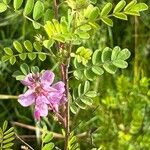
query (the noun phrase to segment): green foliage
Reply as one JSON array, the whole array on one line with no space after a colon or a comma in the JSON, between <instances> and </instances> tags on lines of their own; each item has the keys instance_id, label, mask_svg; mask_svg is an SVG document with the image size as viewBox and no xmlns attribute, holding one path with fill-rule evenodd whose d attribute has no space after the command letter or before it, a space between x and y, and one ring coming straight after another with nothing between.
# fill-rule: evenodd
<instances>
[{"instance_id":1,"label":"green foliage","mask_svg":"<svg viewBox=\"0 0 150 150\"><path fill-rule=\"evenodd\" d=\"M3 124L2 128L0 128L0 148L1 150L5 150L12 149L10 148L14 145L13 140L15 139L14 136L15 132L14 134L14 129L12 126L9 130L8 127L8 123L6 120Z\"/></svg>"},{"instance_id":2,"label":"green foliage","mask_svg":"<svg viewBox=\"0 0 150 150\"><path fill-rule=\"evenodd\" d=\"M85 81L84 85L80 84L79 84L78 88L73 90L73 100L71 106L71 108L70 108L72 112L72 113L76 114L76 113L79 107L81 109L86 109L87 106L91 106L93 102L93 99L91 99L97 96L97 92L90 90L90 83L89 81Z\"/></svg>"},{"instance_id":3,"label":"green foliage","mask_svg":"<svg viewBox=\"0 0 150 150\"><path fill-rule=\"evenodd\" d=\"M76 135L75 137L73 132L71 132L68 145L68 150L80 150L79 144L77 142Z\"/></svg>"},{"instance_id":4,"label":"green foliage","mask_svg":"<svg viewBox=\"0 0 150 150\"><path fill-rule=\"evenodd\" d=\"M112 14L110 14L110 13L112 9L112 5L111 3L107 3L103 8L100 14L100 17L103 22L109 26L113 26L113 21L109 18L112 16L116 17L116 18L124 20L128 20L127 15L141 16L140 15L139 11L144 11L148 9L148 6L144 3L137 3L137 1L136 0L132 0L129 4L126 5L126 1L122 0L115 6L115 7Z\"/></svg>"},{"instance_id":5,"label":"green foliage","mask_svg":"<svg viewBox=\"0 0 150 150\"><path fill-rule=\"evenodd\" d=\"M127 20L127 15L131 15L140 16L139 12L144 11L148 9L148 6L144 3L137 3L137 0L133 0L128 4L126 6L126 2L123 0L120 1L115 7L112 14L109 13L113 10L112 3L109 3L111 2L105 4L101 11L100 11L99 7L95 7L87 0L85 1L81 0L79 1L67 0L67 3L72 9L76 11L80 10L80 14L77 18L77 25L80 26L87 24L97 28L98 24L94 21L101 20L106 24L109 26L113 26L113 21L109 18L113 16L115 17L123 20ZM44 16L47 16L47 12L50 10L45 8L44 2L40 1L39 0L35 2L34 0L27 0L27 1L24 8L23 9L23 13L26 18L30 20L32 20L33 25L35 29L38 29L42 26L37 21L41 19L42 17L44 20ZM53 22L55 27L56 25L58 30L59 36L58 34L57 37L55 33L56 38L54 37L55 41L56 40L64 43L65 37L66 36L60 35L61 32L59 28L60 28L58 24L60 24L55 20L53 20L51 25L50 21L48 24L50 24L48 26L52 27L53 25L52 26ZM82 39L89 39L89 34L84 32L78 28L75 30L78 36ZM22 0L14 0L13 2L13 6L14 10L19 10L21 6L22 6L24 1ZM10 1L3 1L0 5L0 13L1 13L7 10L8 6L5 4L9 4ZM27 17L33 10L33 21L31 18ZM51 36L50 31L45 30L51 38ZM70 34L65 34L69 37L66 37L70 39ZM56 32L54 28L50 28L53 30Z\"/></svg>"},{"instance_id":6,"label":"green foliage","mask_svg":"<svg viewBox=\"0 0 150 150\"><path fill-rule=\"evenodd\" d=\"M71 57L75 57L75 58L79 64L80 63L82 62L83 65L85 65L89 62L87 61L91 59L92 51L89 49L87 49L83 47L79 47L76 52L76 54L72 53L71 52Z\"/></svg>"},{"instance_id":7,"label":"green foliage","mask_svg":"<svg viewBox=\"0 0 150 150\"><path fill-rule=\"evenodd\" d=\"M53 133L49 132L48 132L46 127L44 127L42 135L42 146L41 150L53 150L54 148L54 143L51 142L51 141L53 138Z\"/></svg>"},{"instance_id":8,"label":"green foliage","mask_svg":"<svg viewBox=\"0 0 150 150\"><path fill-rule=\"evenodd\" d=\"M24 63L20 65L20 70L15 71L12 76L16 78L16 80L23 80L27 74L28 75L31 71L34 75L35 74L39 72L39 68L36 66L32 66L31 68L25 63Z\"/></svg>"},{"instance_id":9,"label":"green foliage","mask_svg":"<svg viewBox=\"0 0 150 150\"><path fill-rule=\"evenodd\" d=\"M25 40L27 41L24 41L23 45L19 42L18 41L14 41L13 44L15 50L11 50L13 49L7 47L5 48L4 49L5 54L2 58L2 60L3 62L8 61L13 65L18 59L18 58L24 61L24 60L28 58L27 57L31 60L34 60L38 55L38 59L42 61L44 61L49 54L45 52L42 52L42 47L43 45L39 42L35 42L32 44L29 40ZM23 46L24 44L24 48Z\"/></svg>"},{"instance_id":10,"label":"green foliage","mask_svg":"<svg viewBox=\"0 0 150 150\"><path fill-rule=\"evenodd\" d=\"M140 81L139 85L133 85L130 80L126 77L122 75L122 76L118 77L116 81L116 83L117 89L113 90L108 90L107 95L103 97L103 98L100 102L100 106L102 111L97 111L97 115L100 115L101 117L100 121L101 125L93 135L93 140L99 147L99 143L101 143L101 146L105 148L112 149L118 149L122 148L124 149L128 149L132 146L132 149L148 149L149 145L149 141L148 137L150 136L150 132L148 126L146 126L150 123L147 117L149 110L150 106L149 101L148 90L149 92L149 79L144 77ZM107 130L106 126L108 127L109 125L109 129ZM142 144L143 142L148 144ZM105 141L107 138L107 142Z\"/></svg>"},{"instance_id":11,"label":"green foliage","mask_svg":"<svg viewBox=\"0 0 150 150\"><path fill-rule=\"evenodd\" d=\"M102 50L97 50L93 53L92 57L92 61L90 61L87 65L83 65L77 63L82 61L78 61L74 60L74 66L76 70L73 73L76 78L77 79L81 79L85 78L91 81L93 81L97 75L102 75L104 72L105 71L101 68L103 67L108 73L113 74L117 71L117 68L121 68L123 69L127 67L128 65L129 64L125 61L130 57L130 51L127 49L125 49L121 50L120 47L117 46L112 49L108 47L101 51ZM77 55L78 59L80 59L79 55L78 57ZM84 75L83 75L82 71L83 72L84 70Z\"/></svg>"},{"instance_id":12,"label":"green foliage","mask_svg":"<svg viewBox=\"0 0 150 150\"><path fill-rule=\"evenodd\" d=\"M21 6L23 2L23 0L14 0L13 2L13 6L15 10L19 9Z\"/></svg>"},{"instance_id":13,"label":"green foliage","mask_svg":"<svg viewBox=\"0 0 150 150\"><path fill-rule=\"evenodd\" d=\"M44 6L43 2L39 1L38 0L35 4L33 11L33 19L36 21L40 19L44 13Z\"/></svg>"},{"instance_id":14,"label":"green foliage","mask_svg":"<svg viewBox=\"0 0 150 150\"><path fill-rule=\"evenodd\" d=\"M4 3L0 3L0 13L1 13L7 10L7 5Z\"/></svg>"},{"instance_id":15,"label":"green foliage","mask_svg":"<svg viewBox=\"0 0 150 150\"><path fill-rule=\"evenodd\" d=\"M62 17L60 22L59 24L58 20L54 19L51 21L47 21L44 27L44 28L46 31L46 32L51 40L56 40L56 41L64 43L65 42L69 42L71 39L71 34L68 29L68 24L65 18L63 17Z\"/></svg>"},{"instance_id":16,"label":"green foliage","mask_svg":"<svg viewBox=\"0 0 150 150\"><path fill-rule=\"evenodd\" d=\"M27 0L24 10L24 12L23 12L25 16L29 15L31 13L34 6L34 0Z\"/></svg>"}]
</instances>

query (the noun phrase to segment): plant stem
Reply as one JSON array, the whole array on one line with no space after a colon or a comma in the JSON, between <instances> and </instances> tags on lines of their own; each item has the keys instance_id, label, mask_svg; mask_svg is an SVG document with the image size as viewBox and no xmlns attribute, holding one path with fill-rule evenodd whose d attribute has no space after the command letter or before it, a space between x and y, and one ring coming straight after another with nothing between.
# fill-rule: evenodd
<instances>
[{"instance_id":1,"label":"plant stem","mask_svg":"<svg viewBox=\"0 0 150 150\"><path fill-rule=\"evenodd\" d=\"M65 85L65 92L67 101L65 105L64 116L65 124L64 122L65 126L65 143L64 150L68 150L68 146L70 131L70 126L69 122L70 118L69 100L69 85L68 70L70 63L70 55L72 47L72 44L71 43L68 45L66 45L66 47L68 46L68 54L67 58L62 63L60 66L61 74L62 79ZM53 0L54 6L55 19L58 19L58 2L57 0ZM58 42L57 49L61 51L64 50L59 48L59 44Z\"/></svg>"},{"instance_id":2,"label":"plant stem","mask_svg":"<svg viewBox=\"0 0 150 150\"><path fill-rule=\"evenodd\" d=\"M58 4L57 0L53 0L54 6L55 19L58 19Z\"/></svg>"},{"instance_id":3,"label":"plant stem","mask_svg":"<svg viewBox=\"0 0 150 150\"><path fill-rule=\"evenodd\" d=\"M138 49L137 51L138 47L138 28L139 22L137 17L135 17L135 26L134 31L135 29L134 33L135 31L135 39L134 37L135 42L134 51L135 55L134 62L134 83L135 85L138 81L139 75L139 67L138 69L139 64L139 60L138 56L139 58L138 53Z\"/></svg>"},{"instance_id":4,"label":"plant stem","mask_svg":"<svg viewBox=\"0 0 150 150\"><path fill-rule=\"evenodd\" d=\"M10 95L6 95L0 94L0 99L4 99L2 100L7 99L18 99L18 96Z\"/></svg>"},{"instance_id":5,"label":"plant stem","mask_svg":"<svg viewBox=\"0 0 150 150\"><path fill-rule=\"evenodd\" d=\"M65 137L65 143L64 150L68 150L68 145L70 133L70 122L69 124L70 116L70 112L69 103L70 105L69 96L69 84L68 71L70 64L70 55L72 47L72 46L70 43L68 50L68 56L66 60L66 62L63 68L64 68L64 74L65 72L64 76L64 80L66 93L67 102L66 103L65 115L66 115L65 117L66 121L66 125L65 134L66 132Z\"/></svg>"},{"instance_id":6,"label":"plant stem","mask_svg":"<svg viewBox=\"0 0 150 150\"><path fill-rule=\"evenodd\" d=\"M29 130L37 131L36 130L37 127L25 124L18 122L10 122L14 125L17 126L28 129ZM51 133L53 133L54 138L58 139L62 139L65 137L63 135L58 133L52 132ZM45 132L43 129L39 128L37 129L39 129L41 133ZM49 131L46 133L50 133Z\"/></svg>"},{"instance_id":7,"label":"plant stem","mask_svg":"<svg viewBox=\"0 0 150 150\"><path fill-rule=\"evenodd\" d=\"M34 150L32 147L23 140L15 133L15 136L23 143L29 148L31 149L29 150Z\"/></svg>"}]
</instances>

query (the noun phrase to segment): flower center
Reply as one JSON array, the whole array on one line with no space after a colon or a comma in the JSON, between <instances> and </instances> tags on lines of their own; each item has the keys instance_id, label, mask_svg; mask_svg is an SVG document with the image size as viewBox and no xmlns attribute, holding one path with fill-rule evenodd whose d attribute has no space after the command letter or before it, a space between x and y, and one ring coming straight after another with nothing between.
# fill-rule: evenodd
<instances>
[{"instance_id":1,"label":"flower center","mask_svg":"<svg viewBox=\"0 0 150 150\"><path fill-rule=\"evenodd\" d=\"M38 94L42 92L43 92L43 90L41 86L39 85L37 85L35 89L35 92Z\"/></svg>"}]
</instances>

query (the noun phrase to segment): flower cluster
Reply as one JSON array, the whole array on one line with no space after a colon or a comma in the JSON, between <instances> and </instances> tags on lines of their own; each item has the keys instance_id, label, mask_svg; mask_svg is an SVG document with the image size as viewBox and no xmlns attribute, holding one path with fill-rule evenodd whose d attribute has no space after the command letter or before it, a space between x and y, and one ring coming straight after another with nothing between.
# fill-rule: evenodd
<instances>
[{"instance_id":1,"label":"flower cluster","mask_svg":"<svg viewBox=\"0 0 150 150\"><path fill-rule=\"evenodd\" d=\"M55 76L53 72L47 70L42 73L38 73L34 74L31 73L26 76L24 80L21 81L22 84L28 87L28 90L23 94L19 95L19 102L22 106L26 107L32 105L33 103L35 107L34 116L39 121L41 116L46 116L48 115L48 111L49 109L55 112L58 112L59 106L64 103L66 102L66 97L64 93L65 91L65 86L63 82L61 81L58 82L54 84L52 84Z\"/></svg>"}]
</instances>

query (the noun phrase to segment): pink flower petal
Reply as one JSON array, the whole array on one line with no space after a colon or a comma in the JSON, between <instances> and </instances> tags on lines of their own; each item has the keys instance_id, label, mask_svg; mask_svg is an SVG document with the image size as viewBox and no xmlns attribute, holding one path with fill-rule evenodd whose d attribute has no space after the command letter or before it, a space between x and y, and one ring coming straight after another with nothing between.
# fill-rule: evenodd
<instances>
[{"instance_id":1,"label":"pink flower petal","mask_svg":"<svg viewBox=\"0 0 150 150\"><path fill-rule=\"evenodd\" d=\"M36 105L40 105L44 103L47 104L49 104L49 101L47 97L43 95L39 95L36 100Z\"/></svg>"},{"instance_id":2,"label":"pink flower petal","mask_svg":"<svg viewBox=\"0 0 150 150\"><path fill-rule=\"evenodd\" d=\"M32 105L35 101L36 95L33 91L33 90L28 89L30 90L27 91L23 94L19 95L19 97L18 101L22 106L26 107Z\"/></svg>"},{"instance_id":3,"label":"pink flower petal","mask_svg":"<svg viewBox=\"0 0 150 150\"><path fill-rule=\"evenodd\" d=\"M60 104L66 103L67 101L66 95L64 93L61 99Z\"/></svg>"},{"instance_id":4,"label":"pink flower petal","mask_svg":"<svg viewBox=\"0 0 150 150\"><path fill-rule=\"evenodd\" d=\"M54 88L49 86L50 85L45 84L41 84L41 85L44 91L45 89L45 92L57 92L57 89Z\"/></svg>"},{"instance_id":5,"label":"pink flower petal","mask_svg":"<svg viewBox=\"0 0 150 150\"><path fill-rule=\"evenodd\" d=\"M38 120L39 122L40 120L40 112L36 110L34 113L34 118Z\"/></svg>"},{"instance_id":6,"label":"pink flower petal","mask_svg":"<svg viewBox=\"0 0 150 150\"><path fill-rule=\"evenodd\" d=\"M53 83L55 75L54 74L52 71L46 70L41 77L41 83L46 83L44 84L51 85Z\"/></svg>"},{"instance_id":7,"label":"pink flower petal","mask_svg":"<svg viewBox=\"0 0 150 150\"><path fill-rule=\"evenodd\" d=\"M58 82L54 84L53 85L52 87L56 89L61 93L64 93L65 91L65 84L61 81L59 82Z\"/></svg>"},{"instance_id":8,"label":"pink flower petal","mask_svg":"<svg viewBox=\"0 0 150 150\"><path fill-rule=\"evenodd\" d=\"M26 86L33 86L34 82L35 84L33 77L32 78L32 73L31 73L27 75L24 80L21 81L22 84Z\"/></svg>"},{"instance_id":9,"label":"pink flower petal","mask_svg":"<svg viewBox=\"0 0 150 150\"><path fill-rule=\"evenodd\" d=\"M36 105L35 108L34 117L38 120L40 120L40 117L43 116L47 116L48 114L48 105L44 103L43 103L39 105Z\"/></svg>"},{"instance_id":10,"label":"pink flower petal","mask_svg":"<svg viewBox=\"0 0 150 150\"><path fill-rule=\"evenodd\" d=\"M57 92L51 92L48 94L48 98L51 103L55 103L59 104L60 100L61 99L63 94L61 92L60 94L58 90Z\"/></svg>"}]
</instances>

